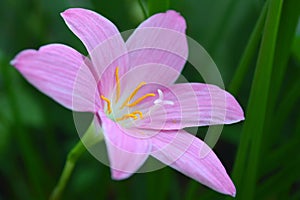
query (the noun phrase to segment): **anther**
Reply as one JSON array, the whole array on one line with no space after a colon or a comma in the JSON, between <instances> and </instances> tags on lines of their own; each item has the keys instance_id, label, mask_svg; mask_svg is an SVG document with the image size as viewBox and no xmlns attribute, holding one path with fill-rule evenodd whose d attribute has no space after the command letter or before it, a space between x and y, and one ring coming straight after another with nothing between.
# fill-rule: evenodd
<instances>
[{"instance_id":1,"label":"anther","mask_svg":"<svg viewBox=\"0 0 300 200\"><path fill-rule=\"evenodd\" d=\"M140 119L143 119L143 115L142 112L137 110L137 111L132 112L131 114L135 114L134 115L138 114L140 117Z\"/></svg>"}]
</instances>

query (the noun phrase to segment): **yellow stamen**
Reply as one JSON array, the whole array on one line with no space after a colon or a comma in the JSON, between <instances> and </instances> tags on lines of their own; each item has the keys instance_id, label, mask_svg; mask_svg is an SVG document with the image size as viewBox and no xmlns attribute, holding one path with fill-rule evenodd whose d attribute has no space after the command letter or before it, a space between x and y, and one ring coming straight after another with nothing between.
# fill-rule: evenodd
<instances>
[{"instance_id":1,"label":"yellow stamen","mask_svg":"<svg viewBox=\"0 0 300 200\"><path fill-rule=\"evenodd\" d=\"M143 100L149 97L153 97L156 95L153 93L149 93L141 97L132 103L130 104L126 104L126 106L131 107L135 106L136 105L142 101Z\"/></svg>"},{"instance_id":2,"label":"yellow stamen","mask_svg":"<svg viewBox=\"0 0 300 200\"><path fill-rule=\"evenodd\" d=\"M143 116L143 115L141 111L138 110L131 113L132 114L137 115L138 114L142 120Z\"/></svg>"},{"instance_id":3,"label":"yellow stamen","mask_svg":"<svg viewBox=\"0 0 300 200\"><path fill-rule=\"evenodd\" d=\"M121 109L125 107L129 102L136 94L140 89L140 88L146 84L146 82L141 82L134 90L130 95L125 101L121 107L119 108Z\"/></svg>"},{"instance_id":4,"label":"yellow stamen","mask_svg":"<svg viewBox=\"0 0 300 200\"><path fill-rule=\"evenodd\" d=\"M109 99L102 95L101 94L101 99L103 99L107 104L107 109L109 115L112 111L111 108L111 103Z\"/></svg>"},{"instance_id":5,"label":"yellow stamen","mask_svg":"<svg viewBox=\"0 0 300 200\"><path fill-rule=\"evenodd\" d=\"M119 100L120 96L120 87L119 72L119 67L116 67L115 73L116 83L116 102Z\"/></svg>"},{"instance_id":6,"label":"yellow stamen","mask_svg":"<svg viewBox=\"0 0 300 200\"><path fill-rule=\"evenodd\" d=\"M123 115L121 118L117 118L116 121L119 121L124 120L129 118L133 118L135 121L138 117L134 114L127 114Z\"/></svg>"}]
</instances>

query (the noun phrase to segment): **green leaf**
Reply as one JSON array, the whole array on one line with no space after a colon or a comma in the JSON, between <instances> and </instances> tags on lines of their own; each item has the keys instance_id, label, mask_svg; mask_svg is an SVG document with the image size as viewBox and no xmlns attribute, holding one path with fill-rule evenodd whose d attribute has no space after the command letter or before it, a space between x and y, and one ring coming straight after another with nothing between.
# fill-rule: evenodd
<instances>
[{"instance_id":1,"label":"green leaf","mask_svg":"<svg viewBox=\"0 0 300 200\"><path fill-rule=\"evenodd\" d=\"M287 188L290 189L293 182L299 179L300 178L299 169L300 160L298 156L295 156L295 159L293 160L285 166L279 171L278 171L271 177L265 180L260 186L257 193L257 198L254 199L268 199L267 196L268 195L278 196L279 192L280 193ZM267 193L264 191L273 191L272 193L268 192ZM285 199L289 199L287 198L282 198ZM276 190L273 189L276 188Z\"/></svg>"},{"instance_id":2,"label":"green leaf","mask_svg":"<svg viewBox=\"0 0 300 200\"><path fill-rule=\"evenodd\" d=\"M292 159L290 159L297 151L300 144L300 142L295 136L290 139L290 140L273 151L267 158L262 161L261 165L264 166L268 166L266 167L261 169L260 173L261 177L265 177L269 175L270 172L274 171L282 166L283 160L285 165L287 163Z\"/></svg>"},{"instance_id":3,"label":"green leaf","mask_svg":"<svg viewBox=\"0 0 300 200\"><path fill-rule=\"evenodd\" d=\"M283 94L283 99L280 103L276 108L276 113L270 117L272 120L270 123L270 129L268 133L270 134L274 133L271 137L269 134L270 141L274 143L275 140L280 141L279 134L282 133L283 127L285 123L288 119L289 114L294 110L292 109L298 109L295 107L299 104L296 103L299 101L300 95L299 89L300 87L300 82L298 79L293 85L288 88L287 92Z\"/></svg>"},{"instance_id":4,"label":"green leaf","mask_svg":"<svg viewBox=\"0 0 300 200\"><path fill-rule=\"evenodd\" d=\"M293 55L300 64L300 35L296 35L296 37L294 39L292 49L292 53Z\"/></svg>"},{"instance_id":5,"label":"green leaf","mask_svg":"<svg viewBox=\"0 0 300 200\"><path fill-rule=\"evenodd\" d=\"M283 98L279 95L280 91L286 91L287 89L282 85L286 71L289 58L291 53L291 49L297 25L300 12L300 5L298 0L286 0L283 5L282 12L282 17L281 17L275 54L272 75L271 80L272 86L269 91L269 96L267 112L267 119L265 123L265 133L264 140L266 141L264 147L266 150L274 140L268 138L276 138L281 133L280 129L274 128L283 123L284 123L284 119L276 122L274 127L274 115L281 115L290 109L288 109L282 108L282 103L280 103L281 107L281 110L278 110L277 105ZM293 94L297 96L297 92L295 88ZM284 103L289 108L288 103ZM299 85L297 82L294 84ZM294 88L294 86L289 86Z\"/></svg>"},{"instance_id":6,"label":"green leaf","mask_svg":"<svg viewBox=\"0 0 300 200\"><path fill-rule=\"evenodd\" d=\"M261 12L260 16L256 23L255 27L250 37L246 47L243 54L236 71L230 84L228 90L235 95L238 94L239 91L242 85L243 79L244 81L246 75L249 70L250 64L256 53L257 49L258 48L265 21L267 10L267 3L265 3L265 5L262 11Z\"/></svg>"},{"instance_id":7,"label":"green leaf","mask_svg":"<svg viewBox=\"0 0 300 200\"><path fill-rule=\"evenodd\" d=\"M265 118L267 109L268 95L272 72L277 36L280 18L282 4L283 0L270 0L261 44L251 89L250 96L246 113L246 118L243 130L240 144L233 173L233 177L237 186L238 191L237 196L241 199L253 199L257 180L257 172L262 142Z\"/></svg>"}]
</instances>

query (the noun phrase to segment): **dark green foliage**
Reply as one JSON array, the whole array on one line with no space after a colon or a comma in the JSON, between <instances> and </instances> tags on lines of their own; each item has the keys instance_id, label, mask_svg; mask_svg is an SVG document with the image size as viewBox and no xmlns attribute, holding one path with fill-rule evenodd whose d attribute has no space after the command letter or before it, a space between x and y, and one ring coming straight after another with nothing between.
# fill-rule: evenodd
<instances>
[{"instance_id":1,"label":"dark green foliage","mask_svg":"<svg viewBox=\"0 0 300 200\"><path fill-rule=\"evenodd\" d=\"M86 55L86 51L80 41L66 27L59 13L70 7L83 7L92 9L102 14L116 24L121 32L134 28L148 15L174 8L186 18L188 27L187 34L204 46L210 54L219 68L226 86L236 97L246 112L246 121L236 125L225 126L221 139L214 148L229 173L233 171L232 176L237 188L237 199L299 199L300 181L299 165L300 127L299 103L300 95L300 39L299 20L300 4L298 0L270 0L264 1L212 0L113 0L109 1L103 0L0 0L0 7L0 156L0 199L47 199L59 178L67 153L79 139L74 126L71 112L60 106L28 84L12 66L8 63L21 49L34 48L50 43L66 43ZM145 174L136 174L129 179L119 182L111 180L109 168L100 163L87 153L80 158L62 199L112 199L121 200L156 199L225 199L226 197L211 190L169 168ZM202 81L201 77L193 73L192 69L188 68L182 72L186 78L193 81ZM146 12L144 14L139 2L143 5Z\"/></svg>"}]
</instances>

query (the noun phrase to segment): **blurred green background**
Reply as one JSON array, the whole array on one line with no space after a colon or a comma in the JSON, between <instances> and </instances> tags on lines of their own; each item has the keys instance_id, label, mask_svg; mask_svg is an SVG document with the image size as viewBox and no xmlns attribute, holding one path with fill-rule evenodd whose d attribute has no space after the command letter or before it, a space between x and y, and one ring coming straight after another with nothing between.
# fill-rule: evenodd
<instances>
[{"instance_id":1,"label":"blurred green background","mask_svg":"<svg viewBox=\"0 0 300 200\"><path fill-rule=\"evenodd\" d=\"M299 22L300 2L296 0L270 0L266 2L262 0L176 0L166 1L149 0L142 1L150 13L174 8L185 17L188 26L187 33L207 50L216 63L222 75L226 87L238 100L246 112L246 122L225 126L223 133L214 150L232 176L237 188L237 199L300 199L300 158L299 154L300 138L300 116L299 112L300 82L300 27ZM84 47L65 25L59 13L70 7L82 7L94 10L111 20L122 31L134 28L145 18L137 0L21 0L0 0L0 7L0 170L0 199L47 199L59 178L67 153L79 139L73 123L72 113L38 91L25 81L9 62L20 50L31 48L36 49L48 43L65 43L86 54ZM125 181L111 181L109 168L100 163L88 153L80 158L62 199L157 199L221 199L230 198L213 191L169 168L145 174L136 174ZM182 73L190 80L201 81L201 77L195 76L188 67ZM263 9L266 4L267 9Z\"/></svg>"}]
</instances>

